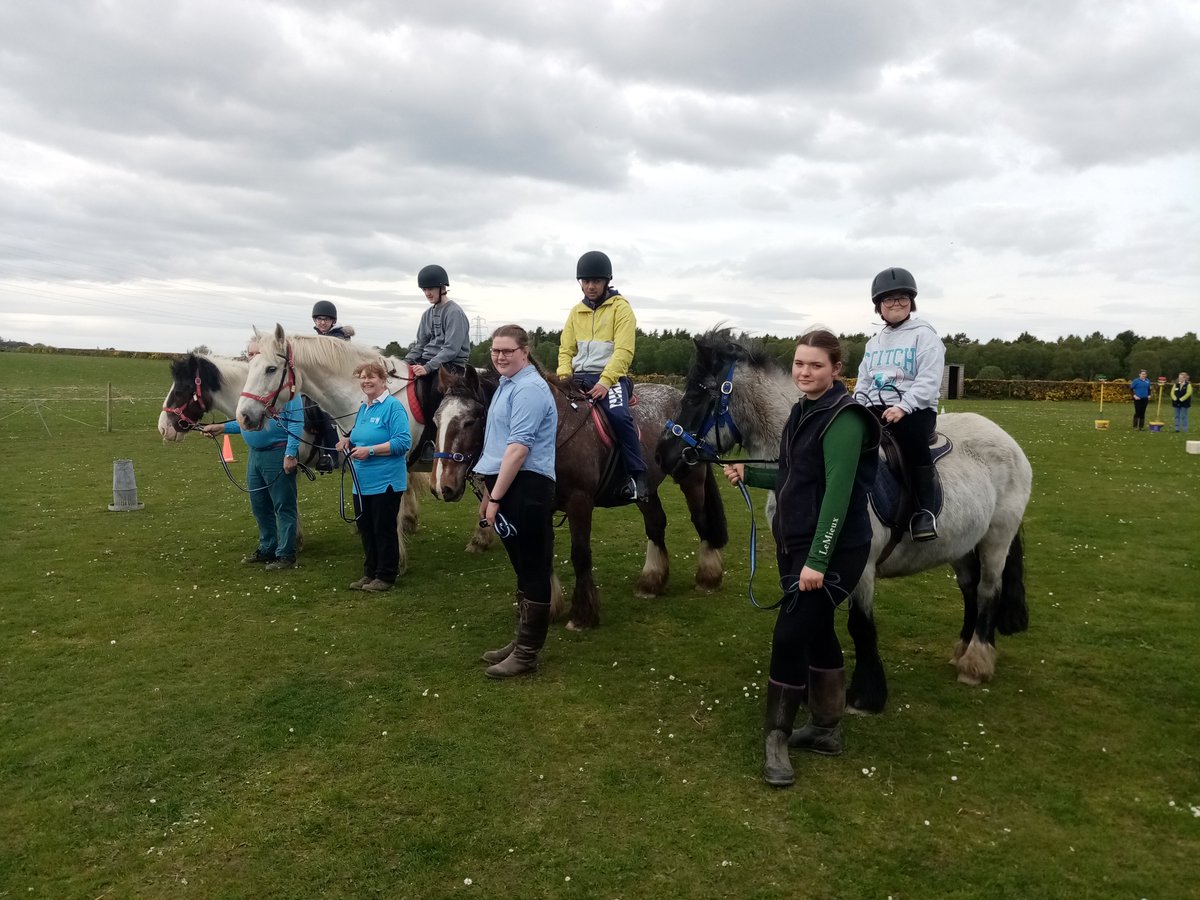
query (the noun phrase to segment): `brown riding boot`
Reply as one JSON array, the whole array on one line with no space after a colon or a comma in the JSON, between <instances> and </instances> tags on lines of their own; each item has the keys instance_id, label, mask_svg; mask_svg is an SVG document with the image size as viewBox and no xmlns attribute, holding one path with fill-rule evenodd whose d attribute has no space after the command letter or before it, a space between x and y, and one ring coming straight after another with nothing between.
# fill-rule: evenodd
<instances>
[{"instance_id":1,"label":"brown riding boot","mask_svg":"<svg viewBox=\"0 0 1200 900\"><path fill-rule=\"evenodd\" d=\"M794 783L795 777L788 753L788 741L791 734L798 709L802 705L804 689L769 681L767 691L767 706L764 728L765 739L763 777L767 784L776 787L788 787Z\"/></svg>"},{"instance_id":2,"label":"brown riding boot","mask_svg":"<svg viewBox=\"0 0 1200 900\"><path fill-rule=\"evenodd\" d=\"M808 691L809 721L801 728L792 733L789 743L790 747L803 749L826 755L839 755L845 749L840 724L845 708L845 668L831 669L810 668Z\"/></svg>"},{"instance_id":3,"label":"brown riding boot","mask_svg":"<svg viewBox=\"0 0 1200 900\"><path fill-rule=\"evenodd\" d=\"M501 662L511 654L514 648L517 634L519 630L520 620L520 608L522 603L525 602L525 596L522 591L516 591L514 595L517 601L518 611L518 621L514 628L514 636L513 640L503 647L498 649L485 651L481 656L481 660L491 665Z\"/></svg>"},{"instance_id":4,"label":"brown riding boot","mask_svg":"<svg viewBox=\"0 0 1200 900\"><path fill-rule=\"evenodd\" d=\"M550 603L535 603L523 597L520 606L520 620L512 651L504 660L489 667L484 673L490 678L501 679L536 672L538 665L538 654L545 642L549 625Z\"/></svg>"}]
</instances>

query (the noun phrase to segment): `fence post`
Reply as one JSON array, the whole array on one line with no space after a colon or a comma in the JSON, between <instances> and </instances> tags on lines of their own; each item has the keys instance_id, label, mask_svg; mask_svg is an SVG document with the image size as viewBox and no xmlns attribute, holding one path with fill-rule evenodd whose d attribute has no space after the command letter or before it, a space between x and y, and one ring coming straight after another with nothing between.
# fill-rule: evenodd
<instances>
[{"instance_id":1,"label":"fence post","mask_svg":"<svg viewBox=\"0 0 1200 900\"><path fill-rule=\"evenodd\" d=\"M112 399L111 382L107 382L106 393L106 432L112 433Z\"/></svg>"}]
</instances>

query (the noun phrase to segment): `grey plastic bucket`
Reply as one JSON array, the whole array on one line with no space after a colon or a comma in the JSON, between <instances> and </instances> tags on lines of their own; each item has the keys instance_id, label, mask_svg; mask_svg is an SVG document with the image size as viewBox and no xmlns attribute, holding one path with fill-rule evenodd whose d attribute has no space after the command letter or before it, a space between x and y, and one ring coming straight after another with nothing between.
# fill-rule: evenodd
<instances>
[{"instance_id":1,"label":"grey plastic bucket","mask_svg":"<svg viewBox=\"0 0 1200 900\"><path fill-rule=\"evenodd\" d=\"M143 509L144 505L138 501L136 483L134 474L133 463L132 459L118 459L114 461L113 478L113 492L114 502L107 508L111 511L126 511Z\"/></svg>"}]
</instances>

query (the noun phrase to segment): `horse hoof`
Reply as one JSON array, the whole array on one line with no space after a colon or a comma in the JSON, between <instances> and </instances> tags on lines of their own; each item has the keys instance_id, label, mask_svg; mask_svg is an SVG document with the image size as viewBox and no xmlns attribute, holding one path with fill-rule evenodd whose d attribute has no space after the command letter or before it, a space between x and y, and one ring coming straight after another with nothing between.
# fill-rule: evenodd
<instances>
[{"instance_id":1,"label":"horse hoof","mask_svg":"<svg viewBox=\"0 0 1200 900\"><path fill-rule=\"evenodd\" d=\"M565 629L569 631L580 633L586 630L585 628L578 625L572 620L570 620L565 624Z\"/></svg>"},{"instance_id":2,"label":"horse hoof","mask_svg":"<svg viewBox=\"0 0 1200 900\"><path fill-rule=\"evenodd\" d=\"M957 678L957 682L971 686L979 686L982 682L981 678L959 671Z\"/></svg>"},{"instance_id":3,"label":"horse hoof","mask_svg":"<svg viewBox=\"0 0 1200 900\"><path fill-rule=\"evenodd\" d=\"M488 548L477 544L472 541L465 546L465 552L473 554L484 554Z\"/></svg>"},{"instance_id":4,"label":"horse hoof","mask_svg":"<svg viewBox=\"0 0 1200 900\"><path fill-rule=\"evenodd\" d=\"M634 592L634 597L643 600L650 600L656 598L658 594L638 587Z\"/></svg>"}]
</instances>

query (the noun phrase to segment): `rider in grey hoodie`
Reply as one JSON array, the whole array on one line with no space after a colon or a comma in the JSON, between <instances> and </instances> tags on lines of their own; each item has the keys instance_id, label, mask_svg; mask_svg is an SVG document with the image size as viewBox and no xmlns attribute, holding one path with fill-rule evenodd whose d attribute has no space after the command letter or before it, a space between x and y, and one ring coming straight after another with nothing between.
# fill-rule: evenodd
<instances>
[{"instance_id":1,"label":"rider in grey hoodie","mask_svg":"<svg viewBox=\"0 0 1200 900\"><path fill-rule=\"evenodd\" d=\"M877 274L872 286L872 302L886 326L868 341L858 373L855 399L873 410L896 441L911 473L917 509L909 523L913 541L933 540L937 537L936 518L933 512L937 474L930 455L929 442L934 432L944 366L945 348L935 329L925 320L911 318L916 309L917 286L913 277L906 269L892 268Z\"/></svg>"}]
</instances>

